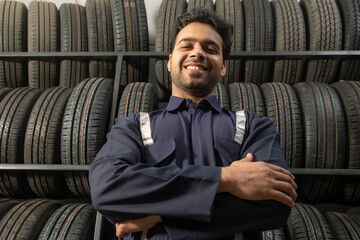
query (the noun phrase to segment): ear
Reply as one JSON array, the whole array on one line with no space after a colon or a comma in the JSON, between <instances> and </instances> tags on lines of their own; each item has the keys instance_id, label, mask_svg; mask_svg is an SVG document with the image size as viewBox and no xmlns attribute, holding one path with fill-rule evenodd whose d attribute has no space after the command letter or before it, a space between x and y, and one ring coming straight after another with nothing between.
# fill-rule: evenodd
<instances>
[{"instance_id":1,"label":"ear","mask_svg":"<svg viewBox=\"0 0 360 240\"><path fill-rule=\"evenodd\" d=\"M169 61L168 59L167 66L168 72L170 72L171 66L171 60L172 56L170 53L169 57Z\"/></svg>"},{"instance_id":2,"label":"ear","mask_svg":"<svg viewBox=\"0 0 360 240\"><path fill-rule=\"evenodd\" d=\"M223 63L221 71L221 75L223 78L226 73L226 63L224 60Z\"/></svg>"}]
</instances>

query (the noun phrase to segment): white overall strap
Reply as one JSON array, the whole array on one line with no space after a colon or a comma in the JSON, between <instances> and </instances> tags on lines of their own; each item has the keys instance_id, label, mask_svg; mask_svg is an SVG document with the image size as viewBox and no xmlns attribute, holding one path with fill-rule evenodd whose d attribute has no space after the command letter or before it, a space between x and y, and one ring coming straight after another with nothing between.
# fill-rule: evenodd
<instances>
[{"instance_id":1,"label":"white overall strap","mask_svg":"<svg viewBox=\"0 0 360 240\"><path fill-rule=\"evenodd\" d=\"M142 112L140 112L140 127L143 143L145 147L147 147L153 144L153 140L151 136L150 118L148 113Z\"/></svg>"},{"instance_id":2,"label":"white overall strap","mask_svg":"<svg viewBox=\"0 0 360 240\"><path fill-rule=\"evenodd\" d=\"M246 120L246 116L244 111L243 110L241 111L236 111L236 131L235 135L234 140L240 144L242 144L243 139L245 130Z\"/></svg>"}]
</instances>

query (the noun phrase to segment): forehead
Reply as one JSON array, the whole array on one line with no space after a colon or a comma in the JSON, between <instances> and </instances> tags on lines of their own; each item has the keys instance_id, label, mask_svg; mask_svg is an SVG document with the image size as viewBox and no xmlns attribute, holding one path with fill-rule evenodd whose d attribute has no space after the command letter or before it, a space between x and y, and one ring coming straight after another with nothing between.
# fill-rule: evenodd
<instances>
[{"instance_id":1,"label":"forehead","mask_svg":"<svg viewBox=\"0 0 360 240\"><path fill-rule=\"evenodd\" d=\"M222 38L218 32L211 25L198 22L192 22L184 27L178 34L175 41L175 45L181 41L182 40L187 38L191 38L195 39L200 42L210 40L215 41L220 47L222 44Z\"/></svg>"}]
</instances>

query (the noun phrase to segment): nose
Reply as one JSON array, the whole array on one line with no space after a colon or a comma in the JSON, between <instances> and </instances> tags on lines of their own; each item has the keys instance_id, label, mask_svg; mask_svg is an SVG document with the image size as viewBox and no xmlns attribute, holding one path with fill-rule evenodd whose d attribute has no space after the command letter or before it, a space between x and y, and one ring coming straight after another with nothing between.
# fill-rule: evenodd
<instances>
[{"instance_id":1,"label":"nose","mask_svg":"<svg viewBox=\"0 0 360 240\"><path fill-rule=\"evenodd\" d=\"M190 54L190 58L195 59L203 59L205 58L205 54L204 51L201 46L197 45L195 46L194 46L193 50Z\"/></svg>"}]
</instances>

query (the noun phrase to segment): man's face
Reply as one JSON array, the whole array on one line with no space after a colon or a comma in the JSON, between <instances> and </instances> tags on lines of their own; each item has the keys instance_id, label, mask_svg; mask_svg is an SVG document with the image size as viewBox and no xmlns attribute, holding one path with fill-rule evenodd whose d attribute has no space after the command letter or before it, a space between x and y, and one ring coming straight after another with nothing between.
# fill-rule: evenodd
<instances>
[{"instance_id":1,"label":"man's face","mask_svg":"<svg viewBox=\"0 0 360 240\"><path fill-rule=\"evenodd\" d=\"M175 93L185 93L201 97L214 93L219 78L225 75L226 71L225 63L223 59L222 48L222 44L223 42L221 37L212 26L197 22L193 22L184 27L178 34L175 41L173 52L169 55L168 68L170 72L172 80L172 91L174 96L182 96Z\"/></svg>"}]
</instances>

